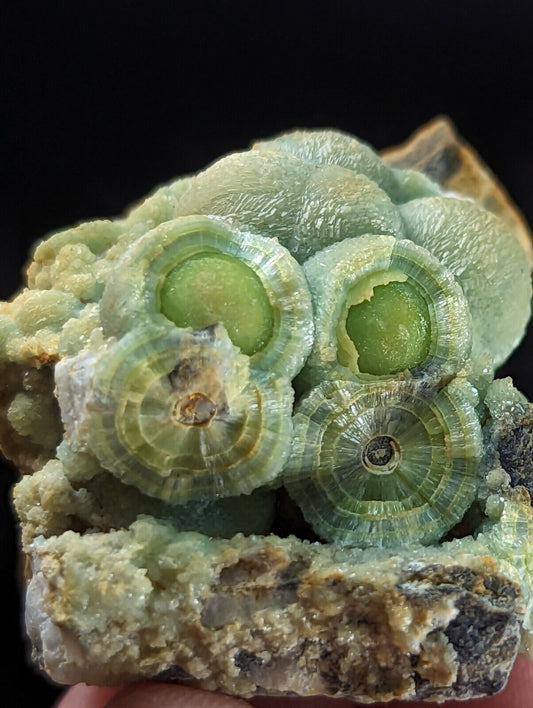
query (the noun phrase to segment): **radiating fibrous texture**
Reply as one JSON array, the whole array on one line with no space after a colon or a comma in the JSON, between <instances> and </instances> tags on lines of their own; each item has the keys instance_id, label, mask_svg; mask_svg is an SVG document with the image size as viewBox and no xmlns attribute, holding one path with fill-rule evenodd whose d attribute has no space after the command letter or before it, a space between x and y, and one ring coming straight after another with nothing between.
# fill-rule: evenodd
<instances>
[{"instance_id":1,"label":"radiating fibrous texture","mask_svg":"<svg viewBox=\"0 0 533 708\"><path fill-rule=\"evenodd\" d=\"M529 313L527 302L529 290L528 267L522 250L515 241L510 249L509 232L501 221L474 203L463 199L432 199L415 200L403 206L401 210L411 240L430 250L458 279L468 300L472 318L472 334L474 355L488 350L494 357L496 366L502 364L521 339Z\"/></svg>"},{"instance_id":2,"label":"radiating fibrous texture","mask_svg":"<svg viewBox=\"0 0 533 708\"><path fill-rule=\"evenodd\" d=\"M417 378L438 379L461 370L470 353L471 331L469 309L461 288L453 275L428 252L408 241L381 236L368 236L355 239L347 239L319 252L304 264L315 306L315 335L313 349L307 363L307 376L317 382L324 379L353 378L362 382L379 378L392 378L407 373ZM379 297L379 305L371 309Z\"/></svg>"},{"instance_id":3,"label":"radiating fibrous texture","mask_svg":"<svg viewBox=\"0 0 533 708\"><path fill-rule=\"evenodd\" d=\"M102 322L106 334L119 336L128 332L141 321L166 323L170 320L182 327L204 328L218 322L223 322L233 342L249 355L251 365L269 373L276 371L291 378L301 369L312 343L313 329L311 304L307 284L301 268L288 251L275 241L250 233L242 233L214 219L197 217L193 218L178 218L162 224L142 237L128 249L108 279L103 295L101 308Z\"/></svg>"},{"instance_id":4,"label":"radiating fibrous texture","mask_svg":"<svg viewBox=\"0 0 533 708\"><path fill-rule=\"evenodd\" d=\"M261 485L275 480L288 458L292 433L291 419L292 393L286 379L264 376L250 377L248 359L235 349L222 326L195 331L170 326L158 327L153 325L135 329L103 350L63 359L56 367L57 394L68 438L74 449L88 449L97 457L103 468L149 495L160 499L177 502L249 493Z\"/></svg>"},{"instance_id":5,"label":"radiating fibrous texture","mask_svg":"<svg viewBox=\"0 0 533 708\"><path fill-rule=\"evenodd\" d=\"M194 685L247 695L257 692L342 695L364 700L469 698L501 689L517 651L533 648L532 495L533 408L509 380L494 379L495 372L518 345L530 316L531 278L515 211L499 199L495 215L474 200L449 192L450 174L435 182L435 158L391 152L392 167L362 141L334 130L296 131L256 143L251 149L223 157L202 171L161 186L118 219L87 222L49 236L35 247L24 290L0 307L0 446L25 475L13 491L23 545L34 567L27 598L27 620L37 662L57 681L112 683L143 677L188 681ZM421 163L430 176L408 168Z\"/></svg>"},{"instance_id":6,"label":"radiating fibrous texture","mask_svg":"<svg viewBox=\"0 0 533 708\"><path fill-rule=\"evenodd\" d=\"M479 464L481 456L481 428L475 411L461 382L453 383L437 393L423 386L400 382L393 385L373 384L361 387L349 382L327 382L314 389L299 405L296 413L293 451L285 476L288 491L299 503L305 516L322 536L334 542L362 547L375 546L401 546L415 542L429 543L437 541L461 519L474 499L479 482Z\"/></svg>"}]
</instances>

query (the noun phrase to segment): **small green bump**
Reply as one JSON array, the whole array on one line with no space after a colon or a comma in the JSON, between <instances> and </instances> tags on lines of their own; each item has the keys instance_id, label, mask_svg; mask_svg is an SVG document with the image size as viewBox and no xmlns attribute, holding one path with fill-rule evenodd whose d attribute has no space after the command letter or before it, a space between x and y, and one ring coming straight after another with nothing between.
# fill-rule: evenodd
<instances>
[{"instance_id":1,"label":"small green bump","mask_svg":"<svg viewBox=\"0 0 533 708\"><path fill-rule=\"evenodd\" d=\"M346 321L346 331L358 351L358 368L361 372L376 375L390 375L406 369L411 369L425 361L429 355L431 340L431 319L426 301L413 286L405 282L392 282L375 287L370 299L350 307Z\"/></svg>"},{"instance_id":2,"label":"small green bump","mask_svg":"<svg viewBox=\"0 0 533 708\"><path fill-rule=\"evenodd\" d=\"M264 348L273 335L273 313L269 299L260 279L253 270L237 258L218 252L201 252L179 263L167 276L160 292L161 312L178 326L201 329L220 322L224 325L233 344L247 355L252 355Z\"/></svg>"}]
</instances>

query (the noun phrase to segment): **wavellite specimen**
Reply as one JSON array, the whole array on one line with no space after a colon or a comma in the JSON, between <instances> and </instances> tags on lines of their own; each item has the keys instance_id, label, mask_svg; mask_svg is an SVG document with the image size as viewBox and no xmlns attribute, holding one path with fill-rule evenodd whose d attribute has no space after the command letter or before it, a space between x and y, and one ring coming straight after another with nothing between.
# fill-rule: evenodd
<instances>
[{"instance_id":1,"label":"wavellite specimen","mask_svg":"<svg viewBox=\"0 0 533 708\"><path fill-rule=\"evenodd\" d=\"M26 620L36 662L57 682L112 684L142 678L177 681L244 696L257 694L347 696L368 702L404 698L443 700L490 694L502 689L517 652L533 648L533 407L508 379L495 378L497 369L519 344L530 316L531 285L527 228L493 176L448 126L435 125L383 158L358 138L333 130L292 131L219 159L203 171L162 185L119 218L87 222L48 236L35 247L25 286L11 301L0 304L0 445L23 474L13 492L24 551L28 557ZM472 182L459 181L445 160L454 150L464 157Z\"/></svg>"}]
</instances>

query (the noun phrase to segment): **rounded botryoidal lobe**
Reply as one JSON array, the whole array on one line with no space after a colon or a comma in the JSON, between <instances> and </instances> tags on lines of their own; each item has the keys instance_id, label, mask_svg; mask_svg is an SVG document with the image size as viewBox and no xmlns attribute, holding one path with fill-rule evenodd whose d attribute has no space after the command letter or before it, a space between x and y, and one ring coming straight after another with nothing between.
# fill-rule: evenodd
<instances>
[{"instance_id":1,"label":"rounded botryoidal lobe","mask_svg":"<svg viewBox=\"0 0 533 708\"><path fill-rule=\"evenodd\" d=\"M386 164L370 145L352 135L336 130L295 130L269 139L257 141L253 146L254 150L276 150L298 158L304 163L317 167L340 167L364 176L376 183L380 188L386 192L395 204L402 203L417 197L432 196L441 193L438 185L420 172L408 169L395 169Z\"/></svg>"},{"instance_id":2,"label":"rounded botryoidal lobe","mask_svg":"<svg viewBox=\"0 0 533 708\"><path fill-rule=\"evenodd\" d=\"M394 172L380 157L370 145L352 135L336 130L295 130L269 138L256 141L253 146L253 150L276 150L294 156L305 164L309 164L315 167L336 166L351 170L370 179L386 191L390 191L395 187Z\"/></svg>"},{"instance_id":3,"label":"rounded botryoidal lobe","mask_svg":"<svg viewBox=\"0 0 533 708\"><path fill-rule=\"evenodd\" d=\"M389 168L369 145L350 135L334 130L295 131L256 143L251 150L234 153L223 157L195 176L184 177L161 187L132 209L120 223L125 232L125 240L132 240L158 225L180 216L204 214L220 217L246 231L277 238L301 263L316 251L344 238L369 233L391 234L400 237L405 235L397 205L415 198L440 194L440 188L419 172Z\"/></svg>"},{"instance_id":4,"label":"rounded botryoidal lobe","mask_svg":"<svg viewBox=\"0 0 533 708\"><path fill-rule=\"evenodd\" d=\"M473 404L471 385L456 380L438 392L425 385L412 382L379 382L362 386L352 382L324 382L299 403L294 419L294 439L292 455L284 473L286 488L315 531L328 542L360 547L405 545L418 542L426 545L437 541L462 518L474 499L479 481L479 463L481 455L481 429Z\"/></svg>"},{"instance_id":5,"label":"rounded botryoidal lobe","mask_svg":"<svg viewBox=\"0 0 533 708\"><path fill-rule=\"evenodd\" d=\"M132 241L164 222L175 219L180 198L189 188L194 180L194 176L183 176L159 186L143 199L131 206L119 222L125 233L128 240Z\"/></svg>"},{"instance_id":6,"label":"rounded botryoidal lobe","mask_svg":"<svg viewBox=\"0 0 533 708\"><path fill-rule=\"evenodd\" d=\"M148 495L173 503L250 493L256 488L275 481L289 454L292 434L292 388L285 378L249 373L249 359L234 347L221 325L197 331L169 326L141 326L99 352L63 360L55 369L59 404L70 445L75 449L89 448L105 469Z\"/></svg>"},{"instance_id":7,"label":"rounded botryoidal lobe","mask_svg":"<svg viewBox=\"0 0 533 708\"><path fill-rule=\"evenodd\" d=\"M399 211L386 191L364 173L360 173L334 162L330 164L316 164L284 151L266 147L226 156L196 176L190 187L180 198L177 215L206 214L216 216L244 230L278 239L301 264L315 252L347 237L354 237L370 233L388 234L400 237L406 236ZM388 170L375 154L374 159L381 172L387 174Z\"/></svg>"},{"instance_id":8,"label":"rounded botryoidal lobe","mask_svg":"<svg viewBox=\"0 0 533 708\"><path fill-rule=\"evenodd\" d=\"M470 318L466 300L455 277L427 251L407 240L399 240L385 236L367 236L346 240L321 251L303 265L310 287L314 304L315 336L312 351L302 375L304 381L316 384L324 378L351 379L363 382L403 375L436 380L459 371L470 353Z\"/></svg>"},{"instance_id":9,"label":"rounded botryoidal lobe","mask_svg":"<svg viewBox=\"0 0 533 708\"><path fill-rule=\"evenodd\" d=\"M131 245L110 275L101 303L101 316L105 334L113 336L122 336L141 321L164 325L172 322L179 327L205 328L220 323L225 327L232 342L251 358L251 366L269 373L278 373L290 379L301 369L311 347L313 334L312 308L309 290L302 269L289 252L275 240L239 231L215 219L198 216L176 219L162 224Z\"/></svg>"},{"instance_id":10,"label":"rounded botryoidal lobe","mask_svg":"<svg viewBox=\"0 0 533 708\"><path fill-rule=\"evenodd\" d=\"M503 221L472 201L452 198L428 198L414 200L401 207L401 212L409 239L429 250L453 273L461 285L467 300L472 318L472 355L476 356L488 352L493 356L495 368L503 363L522 339L531 311L530 303L532 294L530 272L523 248Z\"/></svg>"}]
</instances>

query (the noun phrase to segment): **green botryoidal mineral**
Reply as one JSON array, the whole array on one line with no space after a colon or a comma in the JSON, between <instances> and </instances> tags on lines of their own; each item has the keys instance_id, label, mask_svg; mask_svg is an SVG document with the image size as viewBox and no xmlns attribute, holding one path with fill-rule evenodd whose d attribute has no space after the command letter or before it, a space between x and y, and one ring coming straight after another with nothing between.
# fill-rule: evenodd
<instances>
[{"instance_id":1,"label":"green botryoidal mineral","mask_svg":"<svg viewBox=\"0 0 533 708\"><path fill-rule=\"evenodd\" d=\"M162 186L119 219L88 222L52 235L36 246L25 287L12 301L0 304L0 364L5 385L0 407L3 451L27 474L16 487L14 497L28 554L47 538L69 539L67 533L94 533L160 523L177 534L197 531L204 536L182 536L205 550L206 538L300 530L323 543L385 558L415 550L493 554L499 569L519 584L525 604L524 644L533 629L533 589L531 571L533 465L522 464L517 449L531 451L533 408L509 381L493 380L496 370L518 346L530 316L531 278L524 246L504 219L415 170L389 165L368 145L344 133L327 131L298 131L256 143L250 150L225 156L200 173ZM280 523L275 497L289 493L293 505Z\"/></svg>"},{"instance_id":2,"label":"green botryoidal mineral","mask_svg":"<svg viewBox=\"0 0 533 708\"><path fill-rule=\"evenodd\" d=\"M28 273L28 287L2 309L0 355L8 372L55 369L55 383L34 395L19 382L4 419L35 457L34 470L55 456L54 447L63 436L75 454L90 452L100 468L148 497L176 504L248 494L264 486L286 485L310 525L324 540L363 547L436 541L464 516L483 484L479 428L486 416L474 378L481 361L492 373L518 344L530 315L531 282L522 246L502 221L472 201L448 195L421 173L389 168L371 148L355 138L335 131L300 131L256 144L251 150L226 156L199 174L162 187L119 220L86 223L51 236L36 247ZM366 466L364 447L390 437L398 462L394 471ZM301 401L292 424L293 379ZM46 415L46 436L39 416L29 412L34 402ZM468 387L473 395L457 394Z\"/></svg>"}]
</instances>

